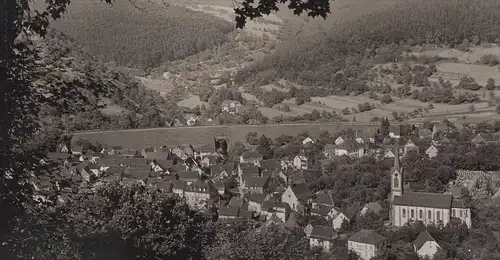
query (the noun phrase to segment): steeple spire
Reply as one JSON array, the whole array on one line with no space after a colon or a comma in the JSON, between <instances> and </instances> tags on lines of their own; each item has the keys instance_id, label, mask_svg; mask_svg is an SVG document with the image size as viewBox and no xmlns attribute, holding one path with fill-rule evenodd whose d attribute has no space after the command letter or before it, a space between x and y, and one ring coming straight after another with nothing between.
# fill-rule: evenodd
<instances>
[{"instance_id":1,"label":"steeple spire","mask_svg":"<svg viewBox=\"0 0 500 260\"><path fill-rule=\"evenodd\" d=\"M395 152L394 154L395 156L393 168L393 171L400 171L401 167L400 169L399 151L399 146L397 143L395 146Z\"/></svg>"}]
</instances>

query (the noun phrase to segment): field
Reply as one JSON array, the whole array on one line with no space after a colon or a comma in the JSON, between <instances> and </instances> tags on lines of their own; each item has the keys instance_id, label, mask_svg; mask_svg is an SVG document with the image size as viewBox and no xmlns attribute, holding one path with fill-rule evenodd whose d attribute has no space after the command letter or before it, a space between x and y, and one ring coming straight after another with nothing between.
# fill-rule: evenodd
<instances>
[{"instance_id":1,"label":"field","mask_svg":"<svg viewBox=\"0 0 500 260\"><path fill-rule=\"evenodd\" d=\"M373 125L350 123L337 124L336 122L331 124L293 124L271 125L243 125L221 126L188 127L168 128L162 128L140 129L112 131L92 132L82 132L73 134L73 142L79 139L84 139L93 142L98 142L104 145L113 146L119 146L130 149L141 149L145 147L158 147L162 145L166 145L173 146L187 144L200 145L213 144L213 137L220 136L228 137L231 144L238 141L244 143L246 135L250 132L256 132L272 138L276 138L282 134L294 136L306 131L313 137L317 136L323 131L327 131L333 134L348 128L364 130L374 129Z\"/></svg>"},{"instance_id":2,"label":"field","mask_svg":"<svg viewBox=\"0 0 500 260\"><path fill-rule=\"evenodd\" d=\"M497 66L479 65L458 63L446 62L436 64L438 71L430 78L436 80L441 77L445 80L449 80L453 85L458 84L459 80L464 76L470 76L474 78L478 84L484 86L486 83L488 78L493 78L496 82L500 82L500 72Z\"/></svg>"}]
</instances>

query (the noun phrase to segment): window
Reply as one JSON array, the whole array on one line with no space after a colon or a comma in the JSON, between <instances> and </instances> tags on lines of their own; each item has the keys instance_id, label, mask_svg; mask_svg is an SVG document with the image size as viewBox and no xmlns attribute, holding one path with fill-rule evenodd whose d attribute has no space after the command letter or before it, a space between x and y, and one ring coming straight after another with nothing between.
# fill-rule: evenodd
<instances>
[{"instance_id":1,"label":"window","mask_svg":"<svg viewBox=\"0 0 500 260\"><path fill-rule=\"evenodd\" d=\"M465 217L467 217L467 212L469 211L465 210L464 213Z\"/></svg>"},{"instance_id":2,"label":"window","mask_svg":"<svg viewBox=\"0 0 500 260\"><path fill-rule=\"evenodd\" d=\"M410 213L412 219L413 218L415 217L414 214L415 213L413 209L412 208L410 212L411 214Z\"/></svg>"},{"instance_id":3,"label":"window","mask_svg":"<svg viewBox=\"0 0 500 260\"><path fill-rule=\"evenodd\" d=\"M423 217L423 210L419 210L419 218L422 219Z\"/></svg>"},{"instance_id":4,"label":"window","mask_svg":"<svg viewBox=\"0 0 500 260\"><path fill-rule=\"evenodd\" d=\"M403 209L402 212L402 217L405 218L406 218L406 209Z\"/></svg>"},{"instance_id":5,"label":"window","mask_svg":"<svg viewBox=\"0 0 500 260\"><path fill-rule=\"evenodd\" d=\"M399 182L398 175L396 172L393 182L394 182L393 187L395 188L399 188Z\"/></svg>"},{"instance_id":6,"label":"window","mask_svg":"<svg viewBox=\"0 0 500 260\"><path fill-rule=\"evenodd\" d=\"M440 221L441 219L441 214L440 213L442 212L438 211L437 214L437 221Z\"/></svg>"},{"instance_id":7,"label":"window","mask_svg":"<svg viewBox=\"0 0 500 260\"><path fill-rule=\"evenodd\" d=\"M460 214L460 218L464 217L463 216L463 210L460 210L459 213Z\"/></svg>"},{"instance_id":8,"label":"window","mask_svg":"<svg viewBox=\"0 0 500 260\"><path fill-rule=\"evenodd\" d=\"M455 217L456 215L456 211L454 208L452 211L452 216Z\"/></svg>"},{"instance_id":9,"label":"window","mask_svg":"<svg viewBox=\"0 0 500 260\"><path fill-rule=\"evenodd\" d=\"M428 219L432 219L432 213L430 209L428 212Z\"/></svg>"}]
</instances>

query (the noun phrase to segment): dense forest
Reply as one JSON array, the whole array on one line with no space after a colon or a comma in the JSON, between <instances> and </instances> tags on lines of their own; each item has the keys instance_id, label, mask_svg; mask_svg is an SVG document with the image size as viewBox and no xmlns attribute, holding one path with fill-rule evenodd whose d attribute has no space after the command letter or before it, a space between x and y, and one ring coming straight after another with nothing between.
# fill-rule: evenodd
<instances>
[{"instance_id":1,"label":"dense forest","mask_svg":"<svg viewBox=\"0 0 500 260\"><path fill-rule=\"evenodd\" d=\"M183 58L220 44L228 39L227 34L235 28L228 22L213 16L178 6L166 6L161 4L143 1L136 7L127 1L117 1L111 6L99 1L75 1L71 5L67 14L61 19L53 23L53 27L69 35L94 55L106 61L114 61L118 65L142 69L155 67L164 62Z\"/></svg>"},{"instance_id":2,"label":"dense forest","mask_svg":"<svg viewBox=\"0 0 500 260\"><path fill-rule=\"evenodd\" d=\"M164 126L167 120L172 120L180 116L180 111L176 104L169 102L160 96L157 92L147 89L133 78L120 72L109 65L105 65L99 62L91 55L80 50L73 41L59 31L52 30L45 39L39 39L35 44L39 54L34 65L36 72L34 84L43 96L48 90L56 88L60 92L67 92L67 98L53 99L51 95L46 95L46 101L42 105L40 113L42 126L42 130L34 140L38 144L36 140L40 141L55 138L63 131L68 131L106 129L122 129L142 127L153 127ZM114 107L114 112L106 112L108 106Z\"/></svg>"},{"instance_id":3,"label":"dense forest","mask_svg":"<svg viewBox=\"0 0 500 260\"><path fill-rule=\"evenodd\" d=\"M363 73L374 64L397 61L401 53L414 45L427 43L453 47L461 45L471 45L483 42L500 43L500 2L493 0L466 0L462 1L448 0L414 1L402 1L393 6L377 11L353 21L337 24L327 31L317 33L304 39L293 39L286 41L276 48L277 52L245 68L239 72L236 78L237 82L247 82L258 81L263 75L271 80L283 77L301 84L325 88L331 92L326 94L336 94L335 91L367 91L359 81L366 80Z\"/></svg>"}]
</instances>

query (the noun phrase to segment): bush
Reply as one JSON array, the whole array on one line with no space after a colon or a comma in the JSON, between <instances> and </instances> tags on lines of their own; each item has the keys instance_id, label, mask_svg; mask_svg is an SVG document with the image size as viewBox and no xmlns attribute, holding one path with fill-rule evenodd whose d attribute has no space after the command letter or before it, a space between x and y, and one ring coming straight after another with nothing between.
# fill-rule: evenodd
<instances>
[{"instance_id":1,"label":"bush","mask_svg":"<svg viewBox=\"0 0 500 260\"><path fill-rule=\"evenodd\" d=\"M483 55L480 59L480 63L485 65L494 66L498 65L500 63L497 55L491 54L485 54L487 55Z\"/></svg>"},{"instance_id":2,"label":"bush","mask_svg":"<svg viewBox=\"0 0 500 260\"><path fill-rule=\"evenodd\" d=\"M385 94L381 99L381 102L385 104L388 104L393 102L393 101L390 95L389 94Z\"/></svg>"}]
</instances>

